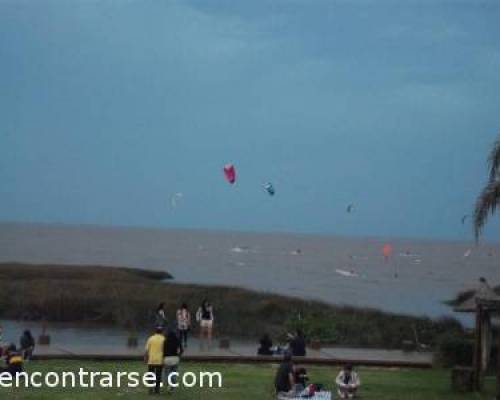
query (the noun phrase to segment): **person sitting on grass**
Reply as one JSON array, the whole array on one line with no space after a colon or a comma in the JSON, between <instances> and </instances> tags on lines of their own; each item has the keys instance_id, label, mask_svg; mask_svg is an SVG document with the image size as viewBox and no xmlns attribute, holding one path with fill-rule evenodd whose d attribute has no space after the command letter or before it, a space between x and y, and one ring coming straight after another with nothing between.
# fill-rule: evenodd
<instances>
[{"instance_id":1,"label":"person sitting on grass","mask_svg":"<svg viewBox=\"0 0 500 400\"><path fill-rule=\"evenodd\" d=\"M15 377L16 373L20 373L24 371L23 363L24 361L21 352L17 350L15 344L11 344L7 349L5 357L6 364L6 368L1 371L6 372L11 374L11 376Z\"/></svg>"},{"instance_id":2,"label":"person sitting on grass","mask_svg":"<svg viewBox=\"0 0 500 400\"><path fill-rule=\"evenodd\" d=\"M272 341L268 334L267 333L262 336L262 337L259 342L260 343L260 347L258 348L257 353L259 355L265 356L269 356L273 355L272 347L273 345Z\"/></svg>"},{"instance_id":3,"label":"person sitting on grass","mask_svg":"<svg viewBox=\"0 0 500 400\"><path fill-rule=\"evenodd\" d=\"M276 374L275 381L275 387L277 395L281 397L292 397L295 393L295 379L294 366L291 353L287 351L284 355L283 360Z\"/></svg>"},{"instance_id":4,"label":"person sitting on grass","mask_svg":"<svg viewBox=\"0 0 500 400\"><path fill-rule=\"evenodd\" d=\"M355 397L359 388L361 384L358 374L354 371L352 365L347 364L339 373L336 379L337 390L338 394L341 399L351 399Z\"/></svg>"},{"instance_id":5,"label":"person sitting on grass","mask_svg":"<svg viewBox=\"0 0 500 400\"><path fill-rule=\"evenodd\" d=\"M164 330L163 326L157 326L155 329L155 333L147 340L144 359L148 366L148 372L154 373L156 378L154 392L151 387L148 394L154 394L153 393L159 394L162 381L162 374L164 359L164 345L165 341Z\"/></svg>"},{"instance_id":6,"label":"person sitting on grass","mask_svg":"<svg viewBox=\"0 0 500 400\"><path fill-rule=\"evenodd\" d=\"M294 377L295 379L296 391L303 391L308 385L307 381L309 380L306 369L302 367L296 367L295 370Z\"/></svg>"}]
</instances>

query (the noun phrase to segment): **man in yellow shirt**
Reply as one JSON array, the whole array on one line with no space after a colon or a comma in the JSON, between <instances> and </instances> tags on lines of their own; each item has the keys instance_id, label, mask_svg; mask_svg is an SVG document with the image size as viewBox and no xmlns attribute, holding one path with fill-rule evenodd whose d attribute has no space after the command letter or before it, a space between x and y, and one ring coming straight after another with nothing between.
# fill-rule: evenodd
<instances>
[{"instance_id":1,"label":"man in yellow shirt","mask_svg":"<svg viewBox=\"0 0 500 400\"><path fill-rule=\"evenodd\" d=\"M166 340L164 335L162 326L157 326L154 333L147 341L145 348L145 361L148 366L148 372L153 372L156 377L154 393L159 394L162 380L163 361L164 355L164 345ZM149 393L152 394L153 390L151 387Z\"/></svg>"}]
</instances>

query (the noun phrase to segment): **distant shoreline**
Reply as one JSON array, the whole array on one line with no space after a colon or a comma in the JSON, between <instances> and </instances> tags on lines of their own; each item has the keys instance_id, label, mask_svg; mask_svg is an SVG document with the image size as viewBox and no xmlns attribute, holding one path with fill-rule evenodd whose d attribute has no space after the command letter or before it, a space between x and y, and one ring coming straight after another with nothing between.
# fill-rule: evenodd
<instances>
[{"instance_id":1,"label":"distant shoreline","mask_svg":"<svg viewBox=\"0 0 500 400\"><path fill-rule=\"evenodd\" d=\"M464 244L471 245L475 244L474 238L471 231L471 239L459 238L427 237L421 236L407 236L377 235L372 234L364 235L353 235L330 232L304 231L268 231L218 228L162 226L133 225L123 224L117 224L111 225L96 223L73 223L57 222L35 221L33 222L9 220L0 220L0 226L4 225L19 226L38 226L47 228L86 229L118 230L127 229L139 231L166 232L183 232L248 235L250 236L257 235L285 236L294 237L313 237L339 239L347 239L375 241L396 241L412 243L416 241L423 243L434 243L439 242L453 244ZM480 245L500 245L500 240L481 240Z\"/></svg>"}]
</instances>

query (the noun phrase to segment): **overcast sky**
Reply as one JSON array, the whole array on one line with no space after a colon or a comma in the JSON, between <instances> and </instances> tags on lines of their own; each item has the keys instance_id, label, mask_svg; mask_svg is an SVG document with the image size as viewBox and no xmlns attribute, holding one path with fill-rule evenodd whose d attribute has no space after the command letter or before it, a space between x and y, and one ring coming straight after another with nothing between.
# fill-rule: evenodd
<instances>
[{"instance_id":1,"label":"overcast sky","mask_svg":"<svg viewBox=\"0 0 500 400\"><path fill-rule=\"evenodd\" d=\"M487 177L486 156L500 129L500 3L496 1L346 1L295 0L283 1L188 1L0 0L0 220L301 232L453 238L472 238L470 223L463 226L460 218L471 211L477 194ZM233 161L239 175L235 187L223 180L222 166ZM492 218L486 230L489 239L500 239L500 218ZM267 181L275 183L276 197L267 196L261 185ZM178 191L185 195L172 210L169 198ZM345 213L348 203L356 204L352 214Z\"/></svg>"}]
</instances>

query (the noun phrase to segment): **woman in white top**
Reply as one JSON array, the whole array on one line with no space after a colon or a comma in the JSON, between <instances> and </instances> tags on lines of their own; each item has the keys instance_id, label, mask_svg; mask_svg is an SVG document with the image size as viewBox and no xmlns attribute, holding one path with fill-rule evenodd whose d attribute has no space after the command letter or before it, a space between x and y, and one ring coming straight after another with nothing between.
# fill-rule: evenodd
<instances>
[{"instance_id":1,"label":"woman in white top","mask_svg":"<svg viewBox=\"0 0 500 400\"><path fill-rule=\"evenodd\" d=\"M361 384L360 379L357 373L353 369L352 365L348 364L340 371L336 379L337 391L338 395L340 399L351 399L355 397L359 388Z\"/></svg>"},{"instance_id":2,"label":"woman in white top","mask_svg":"<svg viewBox=\"0 0 500 400\"><path fill-rule=\"evenodd\" d=\"M214 314L212 305L205 299L202 303L198 310L196 314L196 318L200 325L200 347L202 350L206 341L209 350L211 348L212 340L212 335L214 318Z\"/></svg>"},{"instance_id":3,"label":"woman in white top","mask_svg":"<svg viewBox=\"0 0 500 400\"><path fill-rule=\"evenodd\" d=\"M177 311L176 315L177 323L177 327L179 334L181 343L185 349L187 348L187 344L188 332L190 328L191 324L191 315L189 311L186 303L183 303Z\"/></svg>"}]
</instances>

